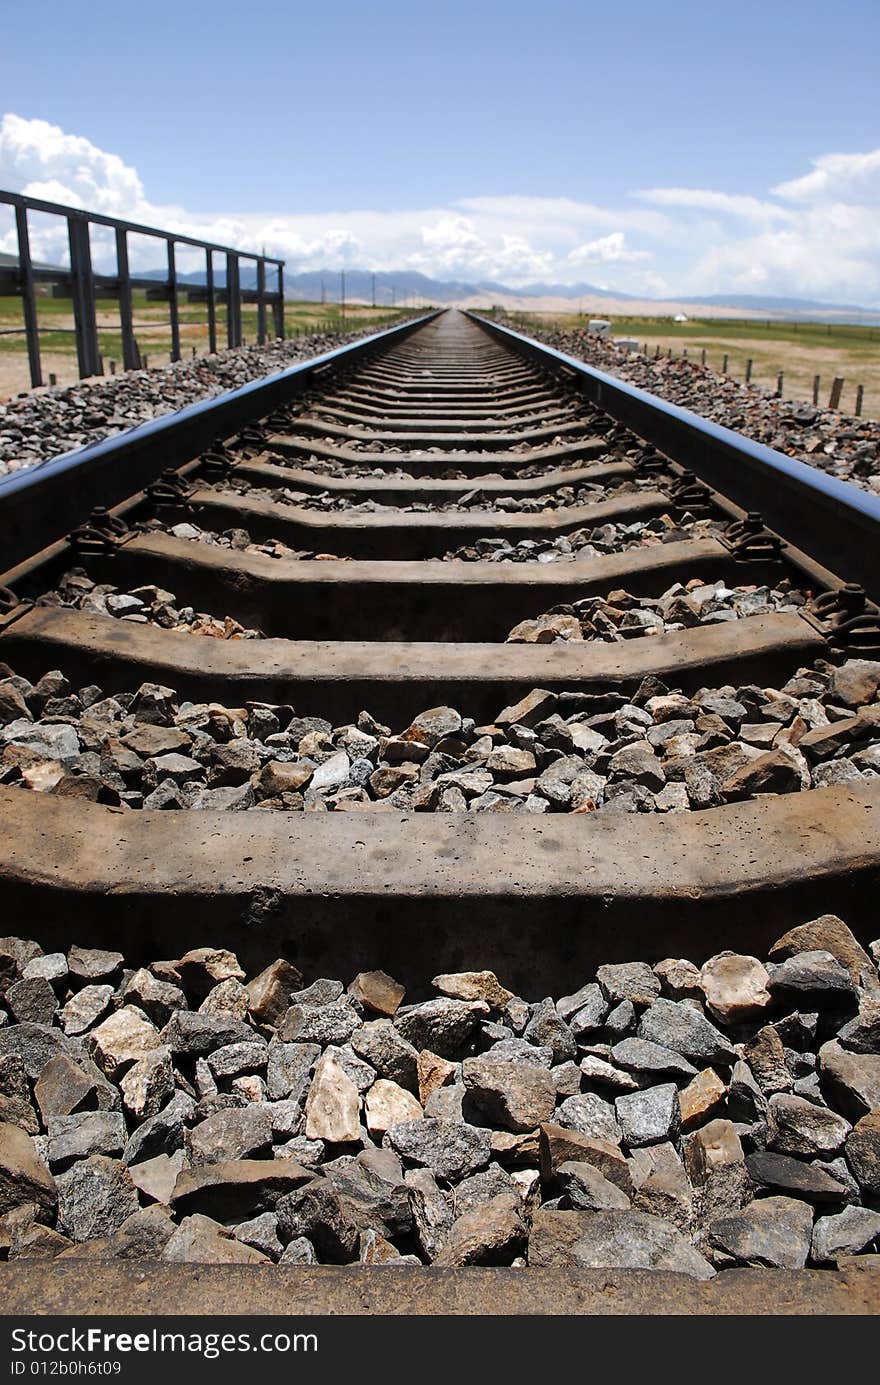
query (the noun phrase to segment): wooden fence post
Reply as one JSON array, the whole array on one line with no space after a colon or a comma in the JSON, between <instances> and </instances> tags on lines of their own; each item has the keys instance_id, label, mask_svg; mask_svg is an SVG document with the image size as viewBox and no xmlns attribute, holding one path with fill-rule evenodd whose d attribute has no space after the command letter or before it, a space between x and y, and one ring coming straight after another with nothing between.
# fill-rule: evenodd
<instances>
[{"instance_id":1,"label":"wooden fence post","mask_svg":"<svg viewBox=\"0 0 880 1385\"><path fill-rule=\"evenodd\" d=\"M748 358L746 363L745 378L746 383L750 383L751 379L753 366L753 362L752 358Z\"/></svg>"},{"instance_id":2,"label":"wooden fence post","mask_svg":"<svg viewBox=\"0 0 880 1385\"><path fill-rule=\"evenodd\" d=\"M813 383L813 405L818 407L819 401L819 397L821 378L819 374L814 376Z\"/></svg>"},{"instance_id":3,"label":"wooden fence post","mask_svg":"<svg viewBox=\"0 0 880 1385\"><path fill-rule=\"evenodd\" d=\"M835 410L839 408L842 391L845 381L843 377L835 377L833 380L829 400L829 408Z\"/></svg>"},{"instance_id":4,"label":"wooden fence post","mask_svg":"<svg viewBox=\"0 0 880 1385\"><path fill-rule=\"evenodd\" d=\"M722 368L721 373L725 375L728 373L728 354L724 353L722 361Z\"/></svg>"},{"instance_id":5,"label":"wooden fence post","mask_svg":"<svg viewBox=\"0 0 880 1385\"><path fill-rule=\"evenodd\" d=\"M860 384L857 388L856 394L855 411L855 416L861 416L863 407L864 387Z\"/></svg>"},{"instance_id":6,"label":"wooden fence post","mask_svg":"<svg viewBox=\"0 0 880 1385\"><path fill-rule=\"evenodd\" d=\"M783 371L779 371L777 377L777 386L776 393L777 397L781 398L783 393L784 373Z\"/></svg>"}]
</instances>

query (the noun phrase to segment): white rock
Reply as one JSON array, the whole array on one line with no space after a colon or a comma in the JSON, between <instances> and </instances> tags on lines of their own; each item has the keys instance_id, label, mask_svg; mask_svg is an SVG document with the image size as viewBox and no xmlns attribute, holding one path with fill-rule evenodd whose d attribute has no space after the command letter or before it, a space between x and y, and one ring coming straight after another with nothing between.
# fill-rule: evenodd
<instances>
[{"instance_id":1,"label":"white rock","mask_svg":"<svg viewBox=\"0 0 880 1385\"><path fill-rule=\"evenodd\" d=\"M769 976L765 968L757 958L727 951L710 958L701 969L700 984L706 997L708 1008L715 1017L723 1022L733 1022L759 1014L770 1005L771 998L767 987Z\"/></svg>"},{"instance_id":2,"label":"white rock","mask_svg":"<svg viewBox=\"0 0 880 1385\"><path fill-rule=\"evenodd\" d=\"M311 1140L321 1139L333 1143L355 1142L360 1136L360 1097L356 1086L346 1074L338 1061L326 1053L317 1063L305 1108L306 1122L305 1136Z\"/></svg>"},{"instance_id":3,"label":"white rock","mask_svg":"<svg viewBox=\"0 0 880 1385\"><path fill-rule=\"evenodd\" d=\"M396 1083L385 1079L378 1079L369 1090L365 1102L366 1122L370 1135L383 1134L392 1126L399 1123L423 1119L424 1112L421 1106L414 1096Z\"/></svg>"}]
</instances>

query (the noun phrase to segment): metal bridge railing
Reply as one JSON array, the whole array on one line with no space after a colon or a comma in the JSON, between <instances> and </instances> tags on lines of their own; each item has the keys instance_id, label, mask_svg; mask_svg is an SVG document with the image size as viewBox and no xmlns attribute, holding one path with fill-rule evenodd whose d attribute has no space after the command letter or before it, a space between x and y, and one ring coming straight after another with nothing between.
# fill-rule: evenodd
<instances>
[{"instance_id":1,"label":"metal bridge railing","mask_svg":"<svg viewBox=\"0 0 880 1385\"><path fill-rule=\"evenodd\" d=\"M30 372L33 387L43 384L37 306L37 285L46 284L72 298L78 367L80 378L104 374L99 348L96 304L99 299L118 299L124 369L139 369L141 360L134 329L132 290L146 288L149 299L168 299L172 360L180 360L180 295L185 294L188 302L206 302L210 352L217 351L217 304L225 303L227 344L230 348L242 345L242 303L257 303L257 342L264 343L267 336L267 312L272 311L273 337L284 338L284 261L88 211L0 190L0 203L14 208L18 247L18 263L0 265L0 296L21 296ZM66 218L70 260L69 268L34 263L30 250L29 211ZM133 276L129 269L128 234L148 236L166 243L167 275L162 279ZM96 274L92 264L90 229L92 225L112 228L115 233L116 275ZM176 273L175 247L193 247L205 253L205 285L181 284ZM241 260L256 264L255 288L241 287ZM225 257L225 288L216 285L214 255ZM276 288L267 288L267 266L275 277Z\"/></svg>"}]
</instances>

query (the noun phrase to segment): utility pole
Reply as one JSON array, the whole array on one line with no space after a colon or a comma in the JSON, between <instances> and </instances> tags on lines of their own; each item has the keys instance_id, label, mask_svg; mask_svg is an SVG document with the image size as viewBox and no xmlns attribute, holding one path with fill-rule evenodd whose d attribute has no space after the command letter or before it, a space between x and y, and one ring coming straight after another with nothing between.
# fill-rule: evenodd
<instances>
[{"instance_id":1,"label":"utility pole","mask_svg":"<svg viewBox=\"0 0 880 1385\"><path fill-rule=\"evenodd\" d=\"M371 276L371 289L372 307L376 308L376 277L374 272Z\"/></svg>"}]
</instances>

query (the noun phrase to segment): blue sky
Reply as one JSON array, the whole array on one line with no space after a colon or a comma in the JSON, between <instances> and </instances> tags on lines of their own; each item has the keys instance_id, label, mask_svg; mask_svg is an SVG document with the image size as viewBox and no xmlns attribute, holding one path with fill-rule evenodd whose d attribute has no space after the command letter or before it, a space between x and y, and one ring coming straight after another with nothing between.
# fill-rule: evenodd
<instances>
[{"instance_id":1,"label":"blue sky","mask_svg":"<svg viewBox=\"0 0 880 1385\"><path fill-rule=\"evenodd\" d=\"M157 221L285 254L292 269L334 265L419 269L444 277L585 281L636 293L774 292L880 303L880 128L876 70L880 36L880 5L863 0L768 0L593 3L449 0L441 7L395 3L284 4L154 0L147 7L93 0L88 9L49 0L37 12L21 3L4 7L0 75L0 186L24 187L138 219Z\"/></svg>"}]
</instances>

